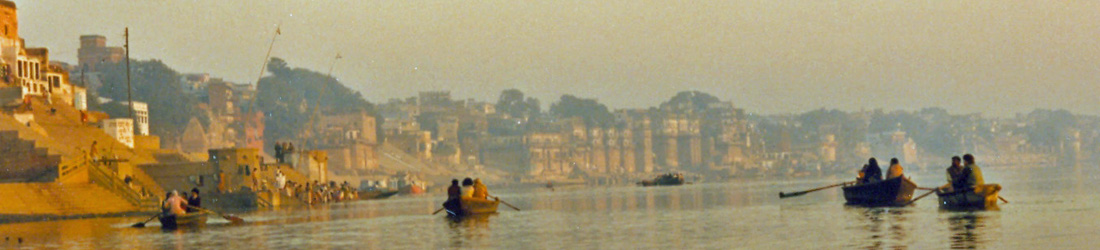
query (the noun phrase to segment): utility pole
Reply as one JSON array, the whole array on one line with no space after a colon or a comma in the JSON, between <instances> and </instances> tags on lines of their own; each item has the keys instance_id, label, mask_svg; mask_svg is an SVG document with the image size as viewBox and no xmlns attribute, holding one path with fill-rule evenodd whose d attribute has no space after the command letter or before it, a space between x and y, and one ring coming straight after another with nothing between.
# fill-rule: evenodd
<instances>
[{"instance_id":1,"label":"utility pole","mask_svg":"<svg viewBox=\"0 0 1100 250\"><path fill-rule=\"evenodd\" d=\"M126 54L126 74L127 92L129 111L129 116L135 126L137 121L135 121L133 104L132 97L132 92L130 70L130 62L128 37L128 27L126 27L124 33L124 37L125 41L124 46Z\"/></svg>"}]
</instances>

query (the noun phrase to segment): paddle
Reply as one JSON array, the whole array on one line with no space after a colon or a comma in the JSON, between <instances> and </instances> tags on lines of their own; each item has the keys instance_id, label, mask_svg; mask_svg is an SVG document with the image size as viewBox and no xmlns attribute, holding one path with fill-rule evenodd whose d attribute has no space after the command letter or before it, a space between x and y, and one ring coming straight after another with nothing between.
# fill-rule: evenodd
<instances>
[{"instance_id":1,"label":"paddle","mask_svg":"<svg viewBox=\"0 0 1100 250\"><path fill-rule=\"evenodd\" d=\"M919 196L916 198L905 204L905 206L912 204L918 200L923 198L937 191L939 189L934 189L924 194Z\"/></svg>"},{"instance_id":2,"label":"paddle","mask_svg":"<svg viewBox=\"0 0 1100 250\"><path fill-rule=\"evenodd\" d=\"M495 195L493 198L511 208L515 209L516 211L520 211L520 209L510 204L505 201L499 199L499 197L495 197Z\"/></svg>"},{"instance_id":3,"label":"paddle","mask_svg":"<svg viewBox=\"0 0 1100 250\"><path fill-rule=\"evenodd\" d=\"M1009 203L1006 199L998 195L998 198L1002 201L1007 204L1008 203Z\"/></svg>"},{"instance_id":4,"label":"paddle","mask_svg":"<svg viewBox=\"0 0 1100 250\"><path fill-rule=\"evenodd\" d=\"M430 214L433 215L434 215L444 210L446 208L441 208L437 210L434 212Z\"/></svg>"},{"instance_id":5,"label":"paddle","mask_svg":"<svg viewBox=\"0 0 1100 250\"><path fill-rule=\"evenodd\" d=\"M154 219L155 218L159 217L159 214L156 214L154 215L148 219L142 222L137 223L132 225L132 227L139 228L145 227L145 224Z\"/></svg>"},{"instance_id":6,"label":"paddle","mask_svg":"<svg viewBox=\"0 0 1100 250\"><path fill-rule=\"evenodd\" d=\"M200 210L206 212L213 213L218 215L234 224L243 223L244 223L244 219L235 216L227 215L223 214L219 212L206 209L189 205L187 205L187 207Z\"/></svg>"},{"instance_id":7,"label":"paddle","mask_svg":"<svg viewBox=\"0 0 1100 250\"><path fill-rule=\"evenodd\" d=\"M840 183L822 187L817 188L803 191L788 193L780 192L779 195L780 198L786 198L790 197L799 196L812 192L835 187L854 183L854 181L852 182L848 182Z\"/></svg>"}]
</instances>

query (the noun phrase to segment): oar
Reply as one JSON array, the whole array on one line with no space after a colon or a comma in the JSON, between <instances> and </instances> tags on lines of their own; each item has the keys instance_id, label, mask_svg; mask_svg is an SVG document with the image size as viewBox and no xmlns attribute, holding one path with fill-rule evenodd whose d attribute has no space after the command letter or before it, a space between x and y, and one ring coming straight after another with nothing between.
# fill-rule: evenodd
<instances>
[{"instance_id":1,"label":"oar","mask_svg":"<svg viewBox=\"0 0 1100 250\"><path fill-rule=\"evenodd\" d=\"M132 227L140 228L144 227L146 226L144 225L153 219L159 217L159 213L154 215L148 219L142 222L137 223L132 225Z\"/></svg>"},{"instance_id":2,"label":"oar","mask_svg":"<svg viewBox=\"0 0 1100 250\"><path fill-rule=\"evenodd\" d=\"M1006 199L998 195L998 198L1002 201L1007 204L1008 203L1009 203Z\"/></svg>"},{"instance_id":3,"label":"oar","mask_svg":"<svg viewBox=\"0 0 1100 250\"><path fill-rule=\"evenodd\" d=\"M916 198L905 204L905 206L912 204L918 200L923 198L937 191L937 189L934 189L924 194L919 196Z\"/></svg>"},{"instance_id":4,"label":"oar","mask_svg":"<svg viewBox=\"0 0 1100 250\"><path fill-rule=\"evenodd\" d=\"M505 201L499 199L499 197L492 197L494 198L498 201L502 203L511 208L515 209L516 211L520 211L520 209L510 204Z\"/></svg>"},{"instance_id":5,"label":"oar","mask_svg":"<svg viewBox=\"0 0 1100 250\"><path fill-rule=\"evenodd\" d=\"M780 192L779 195L780 199L785 198L804 195L804 194L830 188L849 184L853 183L855 182L843 182L845 183L840 183L822 187L817 188L803 191L788 193Z\"/></svg>"},{"instance_id":6,"label":"oar","mask_svg":"<svg viewBox=\"0 0 1100 250\"><path fill-rule=\"evenodd\" d=\"M235 216L227 215L223 214L219 212L206 209L189 205L187 205L187 207L207 212L216 214L227 220L228 220L232 223L236 224L240 223L244 223L244 219Z\"/></svg>"},{"instance_id":7,"label":"oar","mask_svg":"<svg viewBox=\"0 0 1100 250\"><path fill-rule=\"evenodd\" d=\"M444 210L446 208L441 208L437 210L434 212L430 214L433 215L434 215Z\"/></svg>"}]
</instances>

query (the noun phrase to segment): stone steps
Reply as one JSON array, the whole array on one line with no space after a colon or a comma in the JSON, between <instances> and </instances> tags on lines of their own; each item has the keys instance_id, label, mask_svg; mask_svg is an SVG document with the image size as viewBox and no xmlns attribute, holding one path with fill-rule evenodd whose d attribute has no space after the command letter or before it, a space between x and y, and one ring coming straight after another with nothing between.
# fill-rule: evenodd
<instances>
[{"instance_id":1,"label":"stone steps","mask_svg":"<svg viewBox=\"0 0 1100 250\"><path fill-rule=\"evenodd\" d=\"M7 197L0 201L0 214L13 215L63 215L120 213L134 211L135 207L124 199L99 186L92 184L74 184L42 183L11 183L7 184L0 184L0 197Z\"/></svg>"}]
</instances>

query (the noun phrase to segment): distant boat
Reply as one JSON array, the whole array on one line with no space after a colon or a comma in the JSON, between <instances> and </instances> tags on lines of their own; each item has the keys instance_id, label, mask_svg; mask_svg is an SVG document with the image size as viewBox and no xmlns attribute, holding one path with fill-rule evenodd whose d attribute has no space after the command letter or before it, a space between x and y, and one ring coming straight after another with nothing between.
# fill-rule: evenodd
<instances>
[{"instance_id":1,"label":"distant boat","mask_svg":"<svg viewBox=\"0 0 1100 250\"><path fill-rule=\"evenodd\" d=\"M191 228L204 226L206 223L208 214L205 212L194 212L192 213L188 213L181 215L163 215L159 216L159 220L161 223L162 229L171 230L186 227Z\"/></svg>"},{"instance_id":2,"label":"distant boat","mask_svg":"<svg viewBox=\"0 0 1100 250\"><path fill-rule=\"evenodd\" d=\"M638 185L645 186L654 186L677 185L681 185L685 183L683 175L678 173L670 173L668 174L664 174L652 180L645 180L638 182Z\"/></svg>"},{"instance_id":3,"label":"distant boat","mask_svg":"<svg viewBox=\"0 0 1100 250\"><path fill-rule=\"evenodd\" d=\"M374 199L382 199L390 197L397 194L400 191L394 190L373 189L371 190L362 190L358 191L359 199L363 200Z\"/></svg>"},{"instance_id":4,"label":"distant boat","mask_svg":"<svg viewBox=\"0 0 1100 250\"><path fill-rule=\"evenodd\" d=\"M869 183L846 186L842 188L847 204L852 205L877 206L906 206L913 197L913 193L917 186L916 184L907 178L901 177L897 177L881 181Z\"/></svg>"},{"instance_id":5,"label":"distant boat","mask_svg":"<svg viewBox=\"0 0 1100 250\"><path fill-rule=\"evenodd\" d=\"M937 191L937 195L939 199L940 207L947 209L978 209L976 210L995 208L997 205L1001 188L1000 184L985 184L974 189L970 189L948 192L941 192Z\"/></svg>"},{"instance_id":6,"label":"distant boat","mask_svg":"<svg viewBox=\"0 0 1100 250\"><path fill-rule=\"evenodd\" d=\"M414 183L414 184L405 185L400 187L398 190L400 194L407 195L421 194L425 193L425 189L423 188L421 184Z\"/></svg>"}]
</instances>

